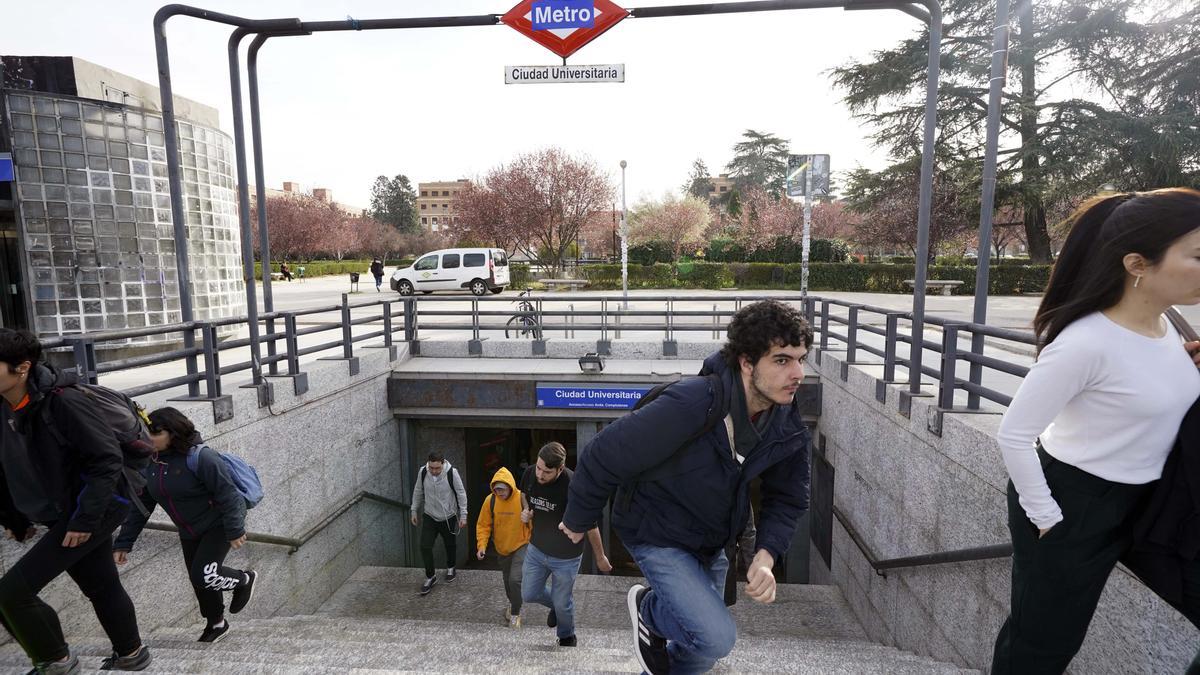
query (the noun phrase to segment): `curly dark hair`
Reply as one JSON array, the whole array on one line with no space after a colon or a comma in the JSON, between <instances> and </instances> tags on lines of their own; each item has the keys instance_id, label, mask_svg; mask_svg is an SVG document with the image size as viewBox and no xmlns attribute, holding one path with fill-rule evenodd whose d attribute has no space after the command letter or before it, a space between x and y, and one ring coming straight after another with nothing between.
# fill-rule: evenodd
<instances>
[{"instance_id":1,"label":"curly dark hair","mask_svg":"<svg viewBox=\"0 0 1200 675\"><path fill-rule=\"evenodd\" d=\"M0 361L8 365L10 372L22 363L27 361L36 366L41 357L43 351L37 337L28 331L0 328Z\"/></svg>"},{"instance_id":2,"label":"curly dark hair","mask_svg":"<svg viewBox=\"0 0 1200 675\"><path fill-rule=\"evenodd\" d=\"M802 314L796 308L778 301L768 299L745 306L734 315L727 329L728 338L720 353L730 368L739 369L739 357L744 356L752 362L756 362L776 345L789 346L803 346L810 350L814 334Z\"/></svg>"}]
</instances>

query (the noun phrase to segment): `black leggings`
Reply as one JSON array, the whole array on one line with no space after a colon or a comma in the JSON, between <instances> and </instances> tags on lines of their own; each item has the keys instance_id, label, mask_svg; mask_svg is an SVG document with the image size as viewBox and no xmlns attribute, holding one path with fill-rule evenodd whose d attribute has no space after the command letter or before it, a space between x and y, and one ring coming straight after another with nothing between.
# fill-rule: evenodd
<instances>
[{"instance_id":1,"label":"black leggings","mask_svg":"<svg viewBox=\"0 0 1200 675\"><path fill-rule=\"evenodd\" d=\"M451 521L438 521L427 515L423 515L423 520L420 544L420 548L424 564L426 577L430 578L434 576L434 561L433 552L435 537L441 536L445 547L447 567L455 567L457 550L455 533L451 531Z\"/></svg>"},{"instance_id":2,"label":"black leggings","mask_svg":"<svg viewBox=\"0 0 1200 675\"><path fill-rule=\"evenodd\" d=\"M67 530L68 520L56 522L0 579L0 617L4 626L35 663L53 661L68 657L69 651L57 614L50 606L37 597L43 588L65 571L91 602L100 623L118 654L127 655L141 647L134 606L122 585L112 555L112 532L125 520L129 507L114 502L88 540L80 546L69 548L61 546Z\"/></svg>"},{"instance_id":3,"label":"black leggings","mask_svg":"<svg viewBox=\"0 0 1200 675\"><path fill-rule=\"evenodd\" d=\"M195 539L180 538L180 542L191 583L199 605L201 613L210 625L221 622L224 614L223 592L234 590L245 583L246 574L241 570L224 566L224 560L230 549L230 545L222 527L217 526L210 529Z\"/></svg>"}]
</instances>

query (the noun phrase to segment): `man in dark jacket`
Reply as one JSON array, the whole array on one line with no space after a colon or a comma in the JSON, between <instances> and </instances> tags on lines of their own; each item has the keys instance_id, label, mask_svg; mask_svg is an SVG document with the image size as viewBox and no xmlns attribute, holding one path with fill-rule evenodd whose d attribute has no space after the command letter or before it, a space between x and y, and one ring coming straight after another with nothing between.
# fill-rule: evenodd
<instances>
[{"instance_id":1,"label":"man in dark jacket","mask_svg":"<svg viewBox=\"0 0 1200 675\"><path fill-rule=\"evenodd\" d=\"M79 672L79 659L70 653L55 611L36 596L53 580L66 571L92 603L100 623L111 640L114 653L101 667L116 670L143 670L151 661L149 650L141 644L133 604L123 588L110 553L110 535L128 514L129 500L121 494L124 455L114 433L96 411L88 396L74 387L75 377L39 363L42 347L31 333L0 328L0 489L0 522L8 536L22 542L35 534L34 523L50 528L0 579L0 619L42 673L65 674Z\"/></svg>"},{"instance_id":2,"label":"man in dark jacket","mask_svg":"<svg viewBox=\"0 0 1200 675\"><path fill-rule=\"evenodd\" d=\"M797 309L768 299L742 308L732 319L725 348L706 359L704 372L719 375L720 387L708 378L689 378L672 385L652 401L606 427L581 453L561 527L573 540L595 525L607 500L617 489L611 522L651 586L634 585L627 596L640 664L648 674L705 672L733 648L737 631L721 594L728 565L724 550L745 528L750 508L749 483L761 477L761 501L755 553L748 571L747 595L758 602L771 603L775 595L774 565L787 550L799 519L809 504L809 434L793 401L804 376L804 365L813 335ZM714 406L724 413L724 422L699 435Z\"/></svg>"}]
</instances>

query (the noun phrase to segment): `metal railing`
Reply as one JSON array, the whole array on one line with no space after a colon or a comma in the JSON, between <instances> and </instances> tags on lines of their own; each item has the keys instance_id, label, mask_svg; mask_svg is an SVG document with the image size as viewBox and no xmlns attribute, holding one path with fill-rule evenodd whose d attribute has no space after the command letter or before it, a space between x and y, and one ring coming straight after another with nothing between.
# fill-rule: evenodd
<instances>
[{"instance_id":1,"label":"metal railing","mask_svg":"<svg viewBox=\"0 0 1200 675\"><path fill-rule=\"evenodd\" d=\"M412 508L408 504L367 491L361 491L338 506L325 516L315 525L297 537L283 537L269 534L248 532L245 539L249 542L289 547L288 555L293 554L339 518L360 502L367 500L406 510ZM144 529L168 532L178 532L178 528L170 523L147 522Z\"/></svg>"},{"instance_id":2,"label":"metal railing","mask_svg":"<svg viewBox=\"0 0 1200 675\"><path fill-rule=\"evenodd\" d=\"M635 333L662 338L664 355L677 355L678 337L689 334L720 340L730 317L746 304L764 298L760 295L640 295L630 299L630 309L622 309L622 296L562 294L528 296L529 310L514 306L511 297L442 296L422 298L410 297L353 301L344 293L339 304L259 314L255 319L266 327L248 337L221 340L222 332L247 329L253 322L245 316L107 332L73 334L45 340L45 347L69 350L79 378L90 383L109 373L195 360L197 370L124 388L131 397L188 385L192 398L215 400L224 397L223 378L248 371L296 378L297 394L307 390L300 359L327 351L355 364L357 346L370 342L389 349L399 342L418 343L423 332L465 338L477 347L482 340L504 339L515 317L523 327L537 327L523 336L543 345L550 336L595 338L597 353L611 354L612 340ZM901 380L897 369L910 369L911 360L899 346L914 344L912 313L818 296L777 295L772 298L799 305L816 334L817 358L831 349L845 349L843 379L850 364L870 365L863 356L877 357L883 370L875 396L883 403L888 384L937 382L937 410L979 410L983 400L1007 407L1012 396L962 377L961 365L1022 378L1029 370L1025 365L974 351L966 344L981 336L1029 350L1037 343L1031 333L926 315L923 322L941 333L941 341L920 337L921 348L941 356L937 367L924 365ZM96 351L152 336L166 336L176 342L161 353L99 361ZM912 397L911 389L899 391L899 411L908 415ZM955 408L955 393L967 392L966 406ZM940 434L940 418L931 422L931 430ZM265 355L253 345L269 344Z\"/></svg>"},{"instance_id":3,"label":"metal railing","mask_svg":"<svg viewBox=\"0 0 1200 675\"><path fill-rule=\"evenodd\" d=\"M879 576L886 578L888 570L893 570L956 563L1006 558L1012 555L1013 548L1011 543L984 546L881 560L841 510L834 506L833 514L846 531L849 537L869 564Z\"/></svg>"}]
</instances>

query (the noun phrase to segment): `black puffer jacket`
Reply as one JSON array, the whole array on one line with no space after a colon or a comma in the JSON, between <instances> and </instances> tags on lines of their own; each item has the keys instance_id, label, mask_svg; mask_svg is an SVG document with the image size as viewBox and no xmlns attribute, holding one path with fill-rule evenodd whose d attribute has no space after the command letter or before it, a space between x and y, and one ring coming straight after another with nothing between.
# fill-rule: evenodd
<instances>
[{"instance_id":1,"label":"black puffer jacket","mask_svg":"<svg viewBox=\"0 0 1200 675\"><path fill-rule=\"evenodd\" d=\"M0 524L18 534L26 532L32 520L46 525L69 518L68 531L93 533L107 510L117 502L127 502L118 489L124 467L122 450L111 428L97 413L85 394L70 387L77 382L74 374L61 372L39 363L32 370L28 382L30 402L19 411L14 411L6 404L0 403L0 444L4 445L0 460ZM27 480L35 482L19 491L10 490L13 480ZM46 428L46 418L55 425L56 433Z\"/></svg>"},{"instance_id":2,"label":"black puffer jacket","mask_svg":"<svg viewBox=\"0 0 1200 675\"><path fill-rule=\"evenodd\" d=\"M114 542L114 550L130 551L156 505L161 505L178 529L181 539L196 539L215 527L223 527L226 539L233 540L245 534L246 502L235 487L226 465L216 451L206 446L198 434L191 439L189 453L199 453L194 473L187 465L187 455L173 451L161 452L145 471L147 485L141 499L148 513L144 515L135 509L131 511Z\"/></svg>"}]
</instances>

